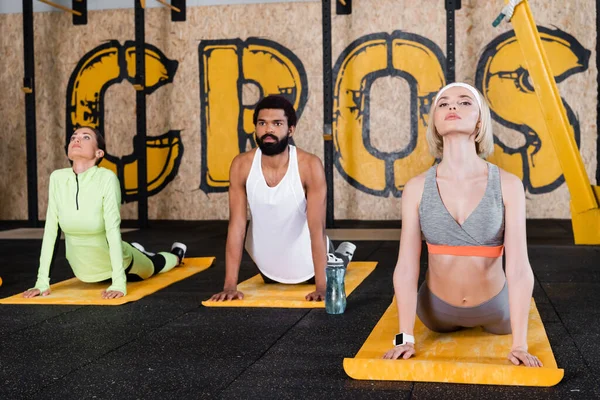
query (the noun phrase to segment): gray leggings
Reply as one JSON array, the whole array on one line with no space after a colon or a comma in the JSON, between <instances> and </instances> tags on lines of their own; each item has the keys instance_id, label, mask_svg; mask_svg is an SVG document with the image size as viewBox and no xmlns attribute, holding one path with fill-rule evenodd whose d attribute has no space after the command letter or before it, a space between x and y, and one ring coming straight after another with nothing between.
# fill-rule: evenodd
<instances>
[{"instance_id":1,"label":"gray leggings","mask_svg":"<svg viewBox=\"0 0 600 400\"><path fill-rule=\"evenodd\" d=\"M417 307L417 315L424 325L431 330L437 332L450 332L458 330L462 328L469 328L477 326L482 326L485 331L495 334L503 335L511 333L508 293L507 283L505 284L500 293L489 300L475 307L456 307L445 302L433 294L429 289L425 281L421 286L418 292Z\"/></svg>"}]
</instances>

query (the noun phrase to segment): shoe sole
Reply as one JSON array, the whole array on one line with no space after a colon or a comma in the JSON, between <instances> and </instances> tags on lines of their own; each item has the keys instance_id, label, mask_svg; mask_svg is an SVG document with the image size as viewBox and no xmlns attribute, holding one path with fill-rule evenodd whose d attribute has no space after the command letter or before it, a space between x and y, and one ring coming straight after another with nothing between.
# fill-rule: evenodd
<instances>
[{"instance_id":1,"label":"shoe sole","mask_svg":"<svg viewBox=\"0 0 600 400\"><path fill-rule=\"evenodd\" d=\"M146 251L145 249L142 245L136 242L132 242L131 245L139 251L144 254L148 256L153 256L156 254Z\"/></svg>"},{"instance_id":2,"label":"shoe sole","mask_svg":"<svg viewBox=\"0 0 600 400\"><path fill-rule=\"evenodd\" d=\"M349 242L342 242L335 251L342 254L345 254L351 257L354 253L357 247L353 243ZM338 250L343 246L345 248L344 251L342 251Z\"/></svg>"}]
</instances>

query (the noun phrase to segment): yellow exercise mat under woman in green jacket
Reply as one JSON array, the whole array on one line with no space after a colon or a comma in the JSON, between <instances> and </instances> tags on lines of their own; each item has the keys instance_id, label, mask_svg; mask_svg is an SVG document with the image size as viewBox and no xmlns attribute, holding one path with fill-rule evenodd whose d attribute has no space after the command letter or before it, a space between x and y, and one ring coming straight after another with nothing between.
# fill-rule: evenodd
<instances>
[{"instance_id":1,"label":"yellow exercise mat under woman in green jacket","mask_svg":"<svg viewBox=\"0 0 600 400\"><path fill-rule=\"evenodd\" d=\"M126 295L126 282L146 279L155 274L165 272L180 264L184 257L187 246L177 242L173 243L171 252L150 253L137 243L129 244L121 240L120 227L121 219L120 215L121 193L117 176L110 170L97 167L105 154L105 140L98 130L87 127L80 127L72 134L67 150L68 157L72 163L72 167L54 171L50 176L48 205L37 280L35 287L24 292L26 298L50 294L50 283L49 274L59 227L65 233L66 257L76 277L84 282L100 282L111 278L113 283L100 294L105 299L118 298Z\"/></svg>"}]
</instances>

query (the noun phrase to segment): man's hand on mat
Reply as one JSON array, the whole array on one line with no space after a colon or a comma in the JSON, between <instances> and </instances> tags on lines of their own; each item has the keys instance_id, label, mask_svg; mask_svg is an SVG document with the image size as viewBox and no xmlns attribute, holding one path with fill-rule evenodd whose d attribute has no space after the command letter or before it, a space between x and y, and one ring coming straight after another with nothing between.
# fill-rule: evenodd
<instances>
[{"instance_id":1,"label":"man's hand on mat","mask_svg":"<svg viewBox=\"0 0 600 400\"><path fill-rule=\"evenodd\" d=\"M325 299L325 290L314 290L316 291L310 293L305 296L305 299L309 301L324 301Z\"/></svg>"},{"instance_id":2,"label":"man's hand on mat","mask_svg":"<svg viewBox=\"0 0 600 400\"><path fill-rule=\"evenodd\" d=\"M400 345L396 346L384 354L383 359L392 359L392 360L400 358L408 359L416 354L415 349L413 344L407 343L408 344Z\"/></svg>"},{"instance_id":3,"label":"man's hand on mat","mask_svg":"<svg viewBox=\"0 0 600 400\"><path fill-rule=\"evenodd\" d=\"M233 300L237 299L241 300L244 298L244 294L236 289L231 289L233 290L225 290L212 296L209 300L210 301L220 301Z\"/></svg>"},{"instance_id":4,"label":"man's hand on mat","mask_svg":"<svg viewBox=\"0 0 600 400\"><path fill-rule=\"evenodd\" d=\"M40 295L42 296L46 296L50 294L51 293L50 289L48 289L42 293L40 293L40 291L41 290L33 288L35 289L30 289L24 292L23 295L24 298L32 298Z\"/></svg>"},{"instance_id":5,"label":"man's hand on mat","mask_svg":"<svg viewBox=\"0 0 600 400\"><path fill-rule=\"evenodd\" d=\"M109 291L104 290L103 292L102 290L101 297L104 299L114 299L119 298L124 296L123 292L111 290Z\"/></svg>"},{"instance_id":6,"label":"man's hand on mat","mask_svg":"<svg viewBox=\"0 0 600 400\"><path fill-rule=\"evenodd\" d=\"M517 347L509 352L508 358L514 365L518 365L522 364L528 367L542 367L542 363L537 357L532 355L528 352L526 348L522 347Z\"/></svg>"}]
</instances>

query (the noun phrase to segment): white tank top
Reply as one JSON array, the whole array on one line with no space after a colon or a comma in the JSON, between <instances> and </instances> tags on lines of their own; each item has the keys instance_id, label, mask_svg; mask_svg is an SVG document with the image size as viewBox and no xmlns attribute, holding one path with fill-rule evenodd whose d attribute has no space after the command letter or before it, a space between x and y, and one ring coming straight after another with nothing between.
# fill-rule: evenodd
<instances>
[{"instance_id":1,"label":"white tank top","mask_svg":"<svg viewBox=\"0 0 600 400\"><path fill-rule=\"evenodd\" d=\"M246 240L246 249L262 273L267 277L277 282L291 284L304 282L314 276L314 269L312 257L311 244L306 212L307 204L299 172L296 148L290 144L289 149L289 160L287 172L277 186L269 188L263 175L261 162L262 156L261 150L257 148L246 183L247 199L250 207L251 217Z\"/></svg>"}]
</instances>

